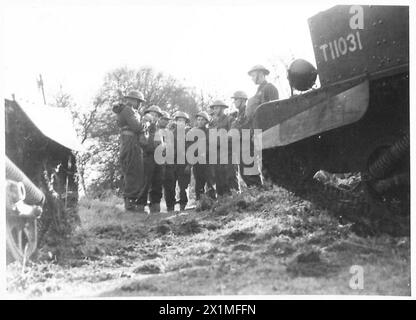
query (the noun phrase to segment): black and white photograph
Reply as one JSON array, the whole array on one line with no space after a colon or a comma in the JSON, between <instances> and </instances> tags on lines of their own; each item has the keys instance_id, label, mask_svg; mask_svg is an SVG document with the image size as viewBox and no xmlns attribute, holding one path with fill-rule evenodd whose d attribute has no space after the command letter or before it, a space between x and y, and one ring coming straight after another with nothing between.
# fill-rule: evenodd
<instances>
[{"instance_id":1,"label":"black and white photograph","mask_svg":"<svg viewBox=\"0 0 416 320\"><path fill-rule=\"evenodd\" d=\"M364 299L412 299L411 266L411 208L410 103L415 101L410 80L414 7L409 1L369 2L243 0L239 1L142 0L36 1L6 1L0 5L0 95L4 108L0 111L4 167L1 234L4 287L1 296L8 300L69 299L160 299L156 312L160 316L190 318L203 315L253 316L260 311L254 301L227 303L227 299ZM225 299L222 304L191 305L184 302L195 299Z\"/></svg>"}]
</instances>

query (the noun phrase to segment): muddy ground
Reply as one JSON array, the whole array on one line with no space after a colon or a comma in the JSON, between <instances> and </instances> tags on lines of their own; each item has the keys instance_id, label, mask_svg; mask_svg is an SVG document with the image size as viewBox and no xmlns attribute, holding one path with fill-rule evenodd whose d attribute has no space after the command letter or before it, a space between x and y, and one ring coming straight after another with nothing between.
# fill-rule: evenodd
<instances>
[{"instance_id":1,"label":"muddy ground","mask_svg":"<svg viewBox=\"0 0 416 320\"><path fill-rule=\"evenodd\" d=\"M82 225L62 244L53 245L53 241L41 249L37 261L29 263L25 268L15 263L8 265L7 270L8 291L11 296L25 298L135 296L251 295L310 294L385 295L410 295L410 242L408 237L391 237L387 235L368 237L355 235L350 224L339 224L340 220L331 213L278 187L272 187L264 190L245 190L213 204L206 201L198 208L175 214L141 215L123 212L122 201L114 196L101 200L81 199L79 209ZM353 266L363 267L362 288L357 288L358 280L352 276L357 274Z\"/></svg>"}]
</instances>

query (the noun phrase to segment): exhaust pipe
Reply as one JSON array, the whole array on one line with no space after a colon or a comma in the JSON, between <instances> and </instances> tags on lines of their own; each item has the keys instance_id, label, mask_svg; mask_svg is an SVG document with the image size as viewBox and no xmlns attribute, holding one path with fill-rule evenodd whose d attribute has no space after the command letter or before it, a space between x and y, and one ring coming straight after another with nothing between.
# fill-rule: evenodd
<instances>
[{"instance_id":1,"label":"exhaust pipe","mask_svg":"<svg viewBox=\"0 0 416 320\"><path fill-rule=\"evenodd\" d=\"M37 187L33 183L10 159L6 155L6 180L9 180L17 182L17 186L16 187L19 194L18 198L24 198L18 200L24 200L25 204L32 206L43 206L46 198L43 192Z\"/></svg>"}]
</instances>

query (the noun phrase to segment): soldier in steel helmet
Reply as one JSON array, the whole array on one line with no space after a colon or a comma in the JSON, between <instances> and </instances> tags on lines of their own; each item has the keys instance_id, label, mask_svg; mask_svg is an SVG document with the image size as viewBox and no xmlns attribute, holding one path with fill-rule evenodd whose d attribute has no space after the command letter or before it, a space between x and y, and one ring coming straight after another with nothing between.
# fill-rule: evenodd
<instances>
[{"instance_id":1,"label":"soldier in steel helmet","mask_svg":"<svg viewBox=\"0 0 416 320\"><path fill-rule=\"evenodd\" d=\"M168 112L166 111L162 111L162 114L159 120L158 125L159 129L162 130L166 130L171 119L171 118Z\"/></svg>"},{"instance_id":2,"label":"soldier in steel helmet","mask_svg":"<svg viewBox=\"0 0 416 320\"><path fill-rule=\"evenodd\" d=\"M210 143L215 143L217 146L217 163L211 165L215 179L217 195L222 196L230 193L231 189L239 190L238 179L236 182L233 176L235 172L230 161L231 146L227 149L228 163L226 164L220 164L220 146L219 139L216 141L210 141ZM231 128L232 121L232 117L225 114L225 109L229 107L224 102L220 100L215 100L210 106L210 108L213 112L213 118L210 124L210 128L220 129L224 129L228 132ZM230 170L233 170L231 175Z\"/></svg>"},{"instance_id":3,"label":"soldier in steel helmet","mask_svg":"<svg viewBox=\"0 0 416 320\"><path fill-rule=\"evenodd\" d=\"M196 154L196 156L205 158L205 163L197 163L192 166L192 169L195 180L195 192L196 200L200 200L201 196L206 193L210 198L215 198L215 190L214 185L215 183L211 168L209 164L209 132L208 125L210 121L210 117L207 112L203 111L196 114L196 123L195 128L204 131L204 136L206 149L205 150L205 154L202 155Z\"/></svg>"},{"instance_id":4,"label":"soldier in steel helmet","mask_svg":"<svg viewBox=\"0 0 416 320\"><path fill-rule=\"evenodd\" d=\"M170 114L166 111L162 110L162 114L158 122L158 131L157 129L155 140L160 141L164 148L163 155L166 156L166 133L169 129L169 124L172 119L171 118ZM166 163L164 163L159 166L161 166L162 176L162 181L163 191L165 199L166 199L167 190L166 185Z\"/></svg>"},{"instance_id":5,"label":"soldier in steel helmet","mask_svg":"<svg viewBox=\"0 0 416 320\"><path fill-rule=\"evenodd\" d=\"M242 131L243 129L252 131L249 124L245 111L248 98L246 93L242 91L236 91L232 97L235 106L238 111L237 119L232 123L232 128L237 128L240 132L240 143L246 143L245 140L242 139L243 136ZM245 150L241 144L240 149L241 155L239 168L241 177L248 187L255 186L261 186L262 184L260 173L255 175L246 175L244 169L248 167L243 160L242 153ZM254 134L250 131L250 139L247 143L251 144L248 150L249 150L251 154L254 154L254 144L252 139Z\"/></svg>"},{"instance_id":6,"label":"soldier in steel helmet","mask_svg":"<svg viewBox=\"0 0 416 320\"><path fill-rule=\"evenodd\" d=\"M150 200L150 213L156 213L160 212L160 203L162 196L163 170L162 166L156 163L154 157L154 152L157 146L162 143L160 137L157 133L158 127L158 123L163 114L159 106L153 105L144 111L143 120L146 125L146 134L147 136L143 147L144 176L145 180L143 192L141 196L138 200L138 205L140 210L144 210L144 208L147 204L149 196Z\"/></svg>"},{"instance_id":7,"label":"soldier in steel helmet","mask_svg":"<svg viewBox=\"0 0 416 320\"><path fill-rule=\"evenodd\" d=\"M267 82L266 77L270 72L268 69L261 65L256 65L249 70L248 74L252 79L253 81L258 87L256 94L248 100L246 111L246 115L250 121L254 115L255 111L260 104L270 101L279 99L279 94L277 88L271 83Z\"/></svg>"},{"instance_id":8,"label":"soldier in steel helmet","mask_svg":"<svg viewBox=\"0 0 416 320\"><path fill-rule=\"evenodd\" d=\"M188 202L187 190L190 182L191 172L191 166L186 161L185 153L184 155L184 163L178 163L178 136L178 132L187 133L189 129L189 117L187 113L178 110L174 115L174 123L169 128L173 133L173 146L167 145L167 148L172 147L174 148L174 164L166 164L165 175L165 198L168 211L173 211L176 201L176 185L178 182L180 194L179 202L181 211L185 209ZM185 142L185 134L183 137L179 137L179 139L183 139L183 143L185 144L185 150L183 150L186 154L186 147L190 144Z\"/></svg>"},{"instance_id":9,"label":"soldier in steel helmet","mask_svg":"<svg viewBox=\"0 0 416 320\"><path fill-rule=\"evenodd\" d=\"M123 192L125 209L129 211L143 212L138 206L137 202L143 191L144 187L144 178L143 151L139 142L140 138L144 136L144 127L138 110L145 101L142 92L132 91L124 97L125 103L120 103L113 105L113 110L117 115L117 123L121 130L120 159L121 171L123 175Z\"/></svg>"}]
</instances>

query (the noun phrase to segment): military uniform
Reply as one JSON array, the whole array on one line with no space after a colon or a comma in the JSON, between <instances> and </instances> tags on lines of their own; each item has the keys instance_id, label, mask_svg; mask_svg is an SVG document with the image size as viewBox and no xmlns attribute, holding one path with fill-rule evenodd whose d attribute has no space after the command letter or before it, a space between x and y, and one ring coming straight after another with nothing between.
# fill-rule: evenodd
<instances>
[{"instance_id":1,"label":"military uniform","mask_svg":"<svg viewBox=\"0 0 416 320\"><path fill-rule=\"evenodd\" d=\"M259 85L256 93L253 97L248 100L248 102L246 110L246 115L250 121L252 119L256 110L258 106L266 102L279 99L279 94L277 88L272 84L266 81L263 82L263 83Z\"/></svg>"},{"instance_id":2,"label":"military uniform","mask_svg":"<svg viewBox=\"0 0 416 320\"><path fill-rule=\"evenodd\" d=\"M164 143L166 147L166 143L165 139L167 138L163 138L161 137L166 137L166 133L168 124L171 119L169 113L165 111L162 111L162 115L161 119L158 123L158 132L157 130L156 134L158 137L154 139L160 142L160 143ZM166 178L166 169L167 163L162 163L164 164L160 164L161 178L160 190L162 190L162 186L165 199L166 199L167 190L166 181L165 176ZM166 148L163 152L164 157L166 154Z\"/></svg>"},{"instance_id":3,"label":"military uniform","mask_svg":"<svg viewBox=\"0 0 416 320\"><path fill-rule=\"evenodd\" d=\"M266 102L279 99L279 94L277 88L273 84L269 83L265 80L259 84L256 94L252 98L248 99L246 110L246 115L249 121L251 121L258 106ZM271 72L268 69L261 65L256 65L249 70L248 73L250 76L254 72L259 72L265 74L263 75L267 75Z\"/></svg>"},{"instance_id":4,"label":"military uniform","mask_svg":"<svg viewBox=\"0 0 416 320\"><path fill-rule=\"evenodd\" d=\"M216 191L219 196L225 195L230 193L231 189L239 190L238 177L237 178L236 166L232 164L231 159L232 158L231 154L232 150L230 144L228 147L228 164L220 164L220 145L219 140L215 142L211 142L217 144L217 164L211 165L215 179ZM216 118L211 122L210 127L218 129L224 129L228 132L230 130L232 122L232 118L224 114L223 113L220 117ZM210 107L216 106L215 104Z\"/></svg>"},{"instance_id":5,"label":"military uniform","mask_svg":"<svg viewBox=\"0 0 416 320\"><path fill-rule=\"evenodd\" d=\"M264 79L262 83L258 87L256 94L252 98L248 99L246 110L246 116L248 119L250 127L253 128L253 118L257 108L262 104L271 101L279 99L279 94L277 88L273 84L269 83ZM248 71L248 74L251 75L254 71L261 72L265 75L267 75L271 72L262 65L257 65ZM268 173L264 172L266 178Z\"/></svg>"},{"instance_id":6,"label":"military uniform","mask_svg":"<svg viewBox=\"0 0 416 320\"><path fill-rule=\"evenodd\" d=\"M258 90L257 88L256 96L258 96L260 101L260 104L274 100L278 100L279 98L279 94L277 88L272 84L266 81L263 82L263 83L259 85Z\"/></svg>"},{"instance_id":7,"label":"military uniform","mask_svg":"<svg viewBox=\"0 0 416 320\"><path fill-rule=\"evenodd\" d=\"M164 187L165 191L165 198L166 204L168 211L173 211L176 201L176 182L179 186L180 195L179 201L181 210L184 210L188 202L187 191L190 181L191 176L190 167L186 162L186 156L184 164L177 164L177 128L175 123L169 128L172 130L174 139L173 143L174 153L174 164L166 164L165 173ZM189 126L185 128L185 133L189 130ZM186 151L186 144L185 146L185 153Z\"/></svg>"},{"instance_id":8,"label":"military uniform","mask_svg":"<svg viewBox=\"0 0 416 320\"><path fill-rule=\"evenodd\" d=\"M242 129L248 129L250 128L248 120L245 114L244 110L239 112L237 119L233 122L232 127L238 129L240 132L240 143L241 141L240 150L240 163L239 168L241 177L248 187L255 186L261 186L262 184L260 174L254 175L244 175L244 169L253 166L251 165L249 166L243 162L242 151L243 153L242 140ZM254 144L252 140L253 133L250 131L250 155L253 155L254 151Z\"/></svg>"},{"instance_id":9,"label":"military uniform","mask_svg":"<svg viewBox=\"0 0 416 320\"><path fill-rule=\"evenodd\" d=\"M142 195L144 184L143 151L139 143L140 136L143 136L143 127L139 113L134 109L127 105L119 104L112 107L117 116L117 125L121 128L120 147L120 164L124 182L123 185L123 193L126 205L126 209L134 209L134 206L138 198Z\"/></svg>"},{"instance_id":10,"label":"military uniform","mask_svg":"<svg viewBox=\"0 0 416 320\"><path fill-rule=\"evenodd\" d=\"M212 169L209 163L209 128L198 128L204 131L205 135L206 153L203 155L196 154L196 156L202 156L205 160L205 164L199 163L194 164L192 168L195 181L195 192L196 200L200 200L201 195L205 194L205 186L206 188L206 192L209 197L215 199L215 190L214 185L215 181ZM209 121L208 118L207 116L207 121Z\"/></svg>"},{"instance_id":11,"label":"military uniform","mask_svg":"<svg viewBox=\"0 0 416 320\"><path fill-rule=\"evenodd\" d=\"M143 206L147 204L148 196L150 197L150 207L151 211L160 211L160 203L162 196L163 168L163 167L155 162L154 155L155 148L162 142L154 139L157 132L157 128L155 123L151 123L148 129L148 136L146 144L143 147L144 176L144 185L143 192L141 196L138 200L138 204Z\"/></svg>"}]
</instances>

